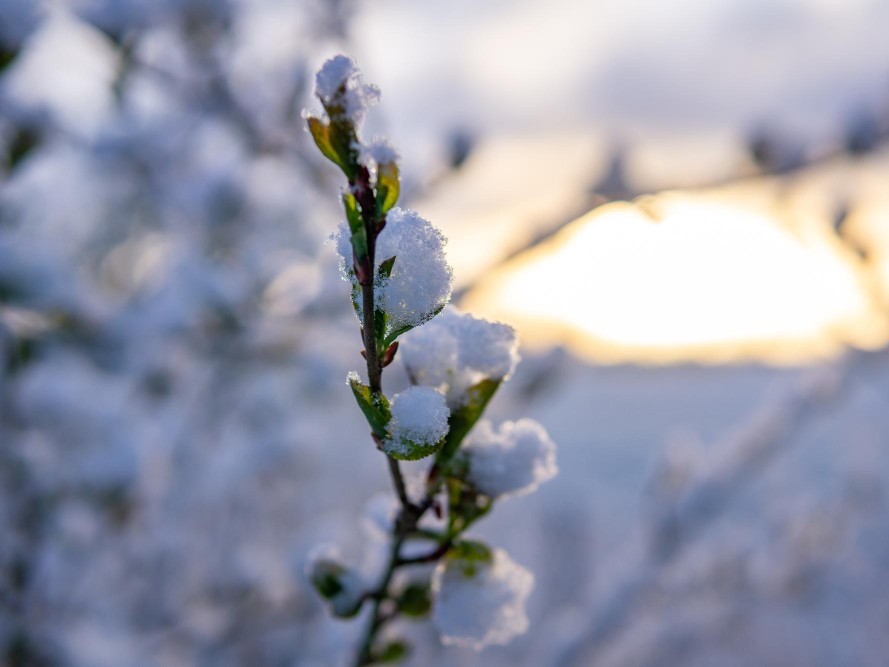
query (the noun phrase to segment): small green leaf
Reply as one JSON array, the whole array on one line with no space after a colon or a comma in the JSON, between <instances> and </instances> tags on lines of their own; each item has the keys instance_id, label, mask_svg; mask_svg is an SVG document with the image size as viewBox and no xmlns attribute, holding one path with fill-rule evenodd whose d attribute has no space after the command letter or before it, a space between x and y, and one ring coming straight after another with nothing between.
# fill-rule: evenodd
<instances>
[{"instance_id":1,"label":"small green leaf","mask_svg":"<svg viewBox=\"0 0 889 667\"><path fill-rule=\"evenodd\" d=\"M375 434L381 438L386 438L386 426L391 418L388 400L383 393L372 393L370 387L361 382L354 376L349 378L349 383L358 404Z\"/></svg>"},{"instance_id":2,"label":"small green leaf","mask_svg":"<svg viewBox=\"0 0 889 667\"><path fill-rule=\"evenodd\" d=\"M385 333L389 320L388 315L383 309L375 309L374 321L375 339L378 351L378 356L382 356L383 351L386 349L385 342Z\"/></svg>"},{"instance_id":3,"label":"small green leaf","mask_svg":"<svg viewBox=\"0 0 889 667\"><path fill-rule=\"evenodd\" d=\"M385 351L390 347L391 341L388 341L386 334L389 322L389 318L388 313L381 309L375 309L374 321L375 337L378 350L378 354L381 358ZM377 281L381 282L389 278L396 259L394 255L381 263L377 271Z\"/></svg>"},{"instance_id":4,"label":"small green leaf","mask_svg":"<svg viewBox=\"0 0 889 667\"><path fill-rule=\"evenodd\" d=\"M432 604L432 599L429 582L412 582L406 586L399 596L397 602L399 611L408 617L417 618L425 616L430 612Z\"/></svg>"},{"instance_id":5,"label":"small green leaf","mask_svg":"<svg viewBox=\"0 0 889 667\"><path fill-rule=\"evenodd\" d=\"M453 466L449 466L447 485L449 509L448 514L448 532L452 535L460 534L476 521L488 514L493 506L493 499L480 493L462 479L455 476ZM451 462L452 465L459 457Z\"/></svg>"},{"instance_id":6,"label":"small green leaf","mask_svg":"<svg viewBox=\"0 0 889 667\"><path fill-rule=\"evenodd\" d=\"M384 445L384 449L388 455L398 460L409 461L419 460L427 457L439 451L444 442L444 437L441 441L432 445L422 445L403 439L399 442L400 447L396 449Z\"/></svg>"},{"instance_id":7,"label":"small green leaf","mask_svg":"<svg viewBox=\"0 0 889 667\"><path fill-rule=\"evenodd\" d=\"M362 216L356 199L352 193L348 191L344 191L342 195L342 199L348 223L352 234L365 229L364 221Z\"/></svg>"},{"instance_id":8,"label":"small green leaf","mask_svg":"<svg viewBox=\"0 0 889 667\"><path fill-rule=\"evenodd\" d=\"M464 404L452 410L449 419L449 430L442 448L439 452L437 460L439 464L445 464L453 457L463 440L481 416L490 400L501 384L501 379L486 378L469 388L467 399Z\"/></svg>"},{"instance_id":9,"label":"small green leaf","mask_svg":"<svg viewBox=\"0 0 889 667\"><path fill-rule=\"evenodd\" d=\"M387 347L392 343L400 336L416 327L418 325L409 324L405 324L389 332L383 341L383 347ZM424 320L424 322L428 321L440 313L444 307L443 305L435 309L430 317Z\"/></svg>"},{"instance_id":10,"label":"small green leaf","mask_svg":"<svg viewBox=\"0 0 889 667\"><path fill-rule=\"evenodd\" d=\"M331 142L330 131L331 126L315 116L308 116L307 121L310 132L317 146L323 155L335 163L344 171L346 168L338 153Z\"/></svg>"},{"instance_id":11,"label":"small green leaf","mask_svg":"<svg viewBox=\"0 0 889 667\"><path fill-rule=\"evenodd\" d=\"M342 195L342 199L348 223L351 233L351 243L356 260L360 261L368 255L368 248L366 227L355 197L351 192L345 191Z\"/></svg>"},{"instance_id":12,"label":"small green leaf","mask_svg":"<svg viewBox=\"0 0 889 667\"><path fill-rule=\"evenodd\" d=\"M329 133L330 145L337 154L342 168L350 183L352 183L358 170L358 152L356 148L357 139L353 122L347 115L339 113L330 113L331 122Z\"/></svg>"},{"instance_id":13,"label":"small green leaf","mask_svg":"<svg viewBox=\"0 0 889 667\"><path fill-rule=\"evenodd\" d=\"M344 589L339 577L331 571L325 571L312 578L312 583L317 591L324 599L330 599L334 597Z\"/></svg>"},{"instance_id":14,"label":"small green leaf","mask_svg":"<svg viewBox=\"0 0 889 667\"><path fill-rule=\"evenodd\" d=\"M323 155L339 166L351 183L358 169L358 153L355 147L356 137L354 126L351 120L339 106L325 106L330 120L326 121L315 116L308 116L307 121L310 131L316 144Z\"/></svg>"},{"instance_id":15,"label":"small green leaf","mask_svg":"<svg viewBox=\"0 0 889 667\"><path fill-rule=\"evenodd\" d=\"M490 547L480 541L468 539L458 541L454 544L449 553L449 557L458 558L464 560L482 562L492 562L493 555Z\"/></svg>"},{"instance_id":16,"label":"small green leaf","mask_svg":"<svg viewBox=\"0 0 889 667\"><path fill-rule=\"evenodd\" d=\"M376 204L378 217L382 217L394 206L398 199L400 194L399 170L396 162L388 162L379 165L377 173L377 188Z\"/></svg>"},{"instance_id":17,"label":"small green leaf","mask_svg":"<svg viewBox=\"0 0 889 667\"><path fill-rule=\"evenodd\" d=\"M394 256L382 261L378 270L378 274L381 278L385 279L390 277L396 258L396 256Z\"/></svg>"},{"instance_id":18,"label":"small green leaf","mask_svg":"<svg viewBox=\"0 0 889 667\"><path fill-rule=\"evenodd\" d=\"M380 664L394 663L406 658L410 651L410 647L405 641L399 640L395 640L388 643L373 655L373 662Z\"/></svg>"},{"instance_id":19,"label":"small green leaf","mask_svg":"<svg viewBox=\"0 0 889 667\"><path fill-rule=\"evenodd\" d=\"M493 553L490 547L480 541L472 540L460 540L462 541L456 542L448 554L449 559L458 560L465 576L469 577L474 576L479 565L492 563L493 559Z\"/></svg>"},{"instance_id":20,"label":"small green leaf","mask_svg":"<svg viewBox=\"0 0 889 667\"><path fill-rule=\"evenodd\" d=\"M351 300L356 314L359 313L360 305L359 306L362 296L362 287L358 282L353 269L349 269L348 274L352 283Z\"/></svg>"}]
</instances>

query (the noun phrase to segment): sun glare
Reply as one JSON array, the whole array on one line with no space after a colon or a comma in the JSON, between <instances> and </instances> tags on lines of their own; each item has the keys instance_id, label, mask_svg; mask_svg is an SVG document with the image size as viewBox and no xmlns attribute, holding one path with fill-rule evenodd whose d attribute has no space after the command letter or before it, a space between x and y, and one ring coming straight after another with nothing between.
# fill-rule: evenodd
<instances>
[{"instance_id":1,"label":"sun glare","mask_svg":"<svg viewBox=\"0 0 889 667\"><path fill-rule=\"evenodd\" d=\"M555 335L594 359L668 361L686 358L719 361L750 357L788 363L830 354L847 342L868 346L877 342L879 326L860 271L840 252L828 233L790 231L763 211L682 196L666 196L651 201L652 207L614 203L579 219L552 240L498 271L466 297L466 307L496 318L517 322L526 343L552 342ZM657 208L657 222L650 215Z\"/></svg>"}]
</instances>

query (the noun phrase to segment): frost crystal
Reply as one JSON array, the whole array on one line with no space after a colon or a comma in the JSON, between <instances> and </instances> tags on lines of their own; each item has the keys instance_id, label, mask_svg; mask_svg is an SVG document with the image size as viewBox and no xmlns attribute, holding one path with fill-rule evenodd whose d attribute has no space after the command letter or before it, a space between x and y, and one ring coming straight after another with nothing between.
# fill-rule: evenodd
<instances>
[{"instance_id":1,"label":"frost crystal","mask_svg":"<svg viewBox=\"0 0 889 667\"><path fill-rule=\"evenodd\" d=\"M507 379L519 361L517 337L514 330L505 324L486 321L461 312L451 307L426 326L412 332L402 340L400 352L412 378L418 383L438 388L446 394L450 407L455 408L465 401L467 389L485 378Z\"/></svg>"},{"instance_id":2,"label":"frost crystal","mask_svg":"<svg viewBox=\"0 0 889 667\"><path fill-rule=\"evenodd\" d=\"M388 315L386 335L423 324L432 318L449 300L453 282L453 271L447 263L444 252L445 236L429 222L413 211L395 207L388 213L386 225L377 240L375 272L382 262L392 257L396 259L389 278L377 278L375 289L375 304ZM360 290L352 269L352 253L349 227L342 222L335 237L341 261L340 265L343 276L352 282L354 291ZM359 318L363 317L360 301L356 302Z\"/></svg>"},{"instance_id":3,"label":"frost crystal","mask_svg":"<svg viewBox=\"0 0 889 667\"><path fill-rule=\"evenodd\" d=\"M532 492L542 483L554 477L558 472L555 453L555 445L541 424L529 419L523 419L516 422L506 422L501 425L499 431L495 431L488 420L480 421L466 440L460 454L468 461L468 480L482 493L489 496L519 495Z\"/></svg>"},{"instance_id":4,"label":"frost crystal","mask_svg":"<svg viewBox=\"0 0 889 667\"><path fill-rule=\"evenodd\" d=\"M326 107L331 103L341 105L346 114L357 124L361 122L364 112L379 100L379 90L376 86L364 83L360 71L351 58L343 55L338 55L326 61L316 75L316 95ZM341 99L337 98L342 95Z\"/></svg>"},{"instance_id":5,"label":"frost crystal","mask_svg":"<svg viewBox=\"0 0 889 667\"><path fill-rule=\"evenodd\" d=\"M448 432L448 418L450 413L443 395L436 390L429 387L413 386L394 396L391 406L391 420L388 425L390 437L384 442L384 450L390 453L404 455L411 454L417 446L430 447L438 443Z\"/></svg>"},{"instance_id":6,"label":"frost crystal","mask_svg":"<svg viewBox=\"0 0 889 667\"><path fill-rule=\"evenodd\" d=\"M528 619L525 612L525 603L532 589L534 578L531 572L511 560L503 550L494 549L491 562L468 561L453 558L440 563L433 574L432 585L435 600L431 620L440 633L445 644L455 644L479 650L491 644L505 644L528 629Z\"/></svg>"}]
</instances>

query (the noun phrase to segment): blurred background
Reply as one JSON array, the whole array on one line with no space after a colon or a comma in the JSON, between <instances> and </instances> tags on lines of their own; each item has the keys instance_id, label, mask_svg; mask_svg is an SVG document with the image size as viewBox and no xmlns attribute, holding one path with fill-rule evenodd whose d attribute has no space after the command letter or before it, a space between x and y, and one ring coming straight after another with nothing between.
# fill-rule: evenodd
<instances>
[{"instance_id":1,"label":"blurred background","mask_svg":"<svg viewBox=\"0 0 889 667\"><path fill-rule=\"evenodd\" d=\"M323 539L362 548L365 505L389 490L385 467L344 384L345 372L362 367L356 323L327 238L338 221L339 174L312 147L300 111L312 106L313 73L329 55L348 52L384 94L364 133L389 135L403 155L403 202L445 230L457 282L455 304L519 328L525 360L490 408L496 420L530 416L544 423L559 447L560 475L534 495L505 501L478 532L537 575L526 636L480 653L441 647L427 623L403 629L418 644L411 665L720 665L884 665L889 649L889 496L889 326L889 4L881 0L581 0L421 3L404 0L1 0L0 22L0 664L11 666L336 665L354 644L359 623L330 620L301 573L308 550ZM388 390L407 383L397 362L385 376Z\"/></svg>"}]
</instances>

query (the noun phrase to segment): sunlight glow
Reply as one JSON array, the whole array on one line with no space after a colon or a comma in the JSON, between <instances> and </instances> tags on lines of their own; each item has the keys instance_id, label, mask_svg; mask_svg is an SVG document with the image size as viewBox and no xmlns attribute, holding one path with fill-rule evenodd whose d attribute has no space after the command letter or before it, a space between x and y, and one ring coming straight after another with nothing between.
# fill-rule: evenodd
<instances>
[{"instance_id":1,"label":"sunlight glow","mask_svg":"<svg viewBox=\"0 0 889 667\"><path fill-rule=\"evenodd\" d=\"M870 347L882 336L863 277L826 233L801 233L787 229L763 211L684 196L671 196L649 202L652 208L630 204L612 204L577 220L556 237L496 272L467 297L464 306L487 316L517 323L525 342L550 342L557 336L594 359L669 361L688 359L721 361L751 357L773 361L795 361L830 354L847 342ZM656 208L658 222L648 216Z\"/></svg>"}]
</instances>

